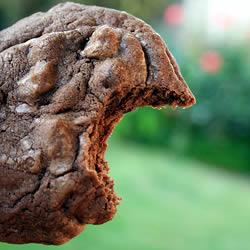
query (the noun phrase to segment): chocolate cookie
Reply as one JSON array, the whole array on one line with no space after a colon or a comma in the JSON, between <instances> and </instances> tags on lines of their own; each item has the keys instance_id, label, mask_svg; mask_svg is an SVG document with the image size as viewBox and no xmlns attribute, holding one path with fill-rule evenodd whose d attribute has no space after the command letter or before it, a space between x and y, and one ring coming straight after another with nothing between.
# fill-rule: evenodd
<instances>
[{"instance_id":1,"label":"chocolate cookie","mask_svg":"<svg viewBox=\"0 0 250 250\"><path fill-rule=\"evenodd\" d=\"M195 103L195 99L184 81L172 56L162 39L144 22L126 13L104 8L70 3L57 5L46 13L37 13L0 32L0 241L15 243L28 243L32 242L52 244L62 244L80 233L86 224L100 224L113 219L119 200L113 189L113 181L108 175L109 169L104 154L107 146L106 142L114 127L126 112L132 111L137 107L148 105L159 107L166 105L187 107Z\"/></svg>"}]
</instances>

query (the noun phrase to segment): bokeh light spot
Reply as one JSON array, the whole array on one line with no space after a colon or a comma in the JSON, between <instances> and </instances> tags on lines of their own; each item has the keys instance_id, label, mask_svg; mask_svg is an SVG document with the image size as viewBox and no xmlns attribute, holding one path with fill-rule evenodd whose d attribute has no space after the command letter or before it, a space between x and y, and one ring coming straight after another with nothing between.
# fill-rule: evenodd
<instances>
[{"instance_id":1,"label":"bokeh light spot","mask_svg":"<svg viewBox=\"0 0 250 250\"><path fill-rule=\"evenodd\" d=\"M214 51L208 51L204 53L203 53L200 58L200 63L201 69L205 72L211 73L215 73L219 71L221 68L223 63L223 59L222 59L220 54L218 52Z\"/></svg>"},{"instance_id":2,"label":"bokeh light spot","mask_svg":"<svg viewBox=\"0 0 250 250\"><path fill-rule=\"evenodd\" d=\"M165 23L171 26L178 26L182 24L184 20L184 10L182 5L180 4L170 4L165 10L164 15L164 19Z\"/></svg>"}]
</instances>

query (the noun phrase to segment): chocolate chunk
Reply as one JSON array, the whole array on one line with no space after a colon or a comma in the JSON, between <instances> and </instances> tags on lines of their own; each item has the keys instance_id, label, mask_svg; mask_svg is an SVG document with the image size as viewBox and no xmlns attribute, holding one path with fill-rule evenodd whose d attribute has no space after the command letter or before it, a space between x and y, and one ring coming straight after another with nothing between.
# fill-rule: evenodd
<instances>
[{"instance_id":1,"label":"chocolate chunk","mask_svg":"<svg viewBox=\"0 0 250 250\"><path fill-rule=\"evenodd\" d=\"M149 105L156 107L166 105L188 107L195 103L195 99L182 77L173 57L160 37L144 22L126 13L104 8L70 3L64 3L56 6L47 12L35 14L0 32L0 241L12 243L31 243L62 244L80 233L87 224L100 224L111 220L115 214L120 199L114 192L112 179L108 176L109 168L103 156L107 147L106 142L114 127L126 112L133 110L137 107Z\"/></svg>"}]
</instances>

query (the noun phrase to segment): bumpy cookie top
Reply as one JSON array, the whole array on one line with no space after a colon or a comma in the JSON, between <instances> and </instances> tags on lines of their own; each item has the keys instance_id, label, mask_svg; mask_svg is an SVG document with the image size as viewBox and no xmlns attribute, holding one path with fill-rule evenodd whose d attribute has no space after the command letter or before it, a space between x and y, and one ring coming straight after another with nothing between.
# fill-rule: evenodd
<instances>
[{"instance_id":1,"label":"bumpy cookie top","mask_svg":"<svg viewBox=\"0 0 250 250\"><path fill-rule=\"evenodd\" d=\"M155 83L167 85L170 91L172 87L177 94L182 95L182 99L178 101L178 105L186 106L194 104L194 98L184 81L172 56L162 39L153 31L151 27L140 20L124 12L93 6L84 6L79 4L69 3L64 3L56 6L46 13L37 13L20 21L13 26L0 32L0 52L1 52L12 46L20 44L35 38L41 37L45 34L53 34L57 32L62 32L75 30L77 31L91 27L95 28L104 25L113 29L117 28L132 36L138 40L145 55L145 59L147 64L147 84L153 84ZM115 38L111 35L112 31L106 35L107 43L114 45L114 51L117 45ZM112 55L111 46L104 45L99 51L99 57L104 56L100 54L100 50L107 50L106 56ZM97 53L92 51L92 57ZM105 40L105 36L101 39ZM169 74L174 72L174 74Z\"/></svg>"}]
</instances>

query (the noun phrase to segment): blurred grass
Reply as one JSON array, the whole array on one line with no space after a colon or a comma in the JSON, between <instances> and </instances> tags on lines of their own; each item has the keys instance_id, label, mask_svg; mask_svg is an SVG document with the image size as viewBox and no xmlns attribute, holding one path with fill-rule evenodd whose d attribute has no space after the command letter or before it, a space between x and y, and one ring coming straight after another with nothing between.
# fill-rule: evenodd
<instances>
[{"instance_id":1,"label":"blurred grass","mask_svg":"<svg viewBox=\"0 0 250 250\"><path fill-rule=\"evenodd\" d=\"M115 135L119 140L124 140L134 141L138 143L158 148L164 148L177 154L188 156L206 163L208 167L224 168L228 171L249 175L250 173L250 160L249 147L250 137L242 136L244 137L229 137L224 129L217 130L214 126L207 125L205 129L198 126L190 126L190 121L185 115L186 113L195 109L195 106L190 109L186 110L179 109L173 110L166 108L157 111L149 107L140 108L133 112L127 114L117 128ZM217 125L216 123L212 125Z\"/></svg>"},{"instance_id":2,"label":"blurred grass","mask_svg":"<svg viewBox=\"0 0 250 250\"><path fill-rule=\"evenodd\" d=\"M204 164L179 156L154 149L128 144L111 141L110 150L107 155L111 168L111 173L116 182L116 192L124 198L113 221L99 226L88 226L84 233L63 246L53 247L32 244L19 246L4 244L0 244L0 250L7 250L56 249L67 250L79 249L92 250L96 249L121 250L129 249L138 250L237 250L250 250L250 240L249 236L250 226L250 186L247 179L210 168Z\"/></svg>"}]
</instances>

